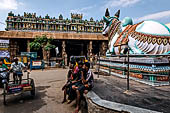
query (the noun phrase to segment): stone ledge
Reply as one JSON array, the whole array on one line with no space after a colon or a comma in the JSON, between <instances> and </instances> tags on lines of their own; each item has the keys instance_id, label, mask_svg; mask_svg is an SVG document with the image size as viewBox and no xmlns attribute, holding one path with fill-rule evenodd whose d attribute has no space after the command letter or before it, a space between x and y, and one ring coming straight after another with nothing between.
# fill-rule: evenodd
<instances>
[{"instance_id":1,"label":"stone ledge","mask_svg":"<svg viewBox=\"0 0 170 113\"><path fill-rule=\"evenodd\" d=\"M101 34L95 34L79 33L70 33L68 32L64 33L56 32L58 33L50 32L30 32L14 31L0 31L0 38L12 39L13 38L17 38L21 39L19 38L31 39L36 38L34 37L39 36L46 35L48 37L52 37L54 39L63 39L61 40L65 39L82 40L101 40L105 41L103 40L107 41L108 39L109 38L105 37Z\"/></svg>"},{"instance_id":2,"label":"stone ledge","mask_svg":"<svg viewBox=\"0 0 170 113\"><path fill-rule=\"evenodd\" d=\"M88 106L88 113L105 113L103 112L108 113L161 113L163 112L159 112L146 109L141 108L128 105L118 103L104 100L102 99L92 91L91 91L86 95L85 95Z\"/></svg>"}]
</instances>

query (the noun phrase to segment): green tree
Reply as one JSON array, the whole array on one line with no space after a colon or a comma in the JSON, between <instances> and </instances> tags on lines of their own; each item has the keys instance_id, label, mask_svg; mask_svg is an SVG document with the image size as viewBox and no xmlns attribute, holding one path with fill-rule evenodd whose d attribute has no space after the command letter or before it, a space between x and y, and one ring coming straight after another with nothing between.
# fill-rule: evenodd
<instances>
[{"instance_id":1,"label":"green tree","mask_svg":"<svg viewBox=\"0 0 170 113\"><path fill-rule=\"evenodd\" d=\"M43 57L43 59L47 61L47 57L49 57L49 51L57 46L54 46L56 45L51 44L53 40L52 38L47 38L47 36L45 35L41 35L43 36L36 36L33 42L30 43L30 48L36 50L42 49Z\"/></svg>"}]
</instances>

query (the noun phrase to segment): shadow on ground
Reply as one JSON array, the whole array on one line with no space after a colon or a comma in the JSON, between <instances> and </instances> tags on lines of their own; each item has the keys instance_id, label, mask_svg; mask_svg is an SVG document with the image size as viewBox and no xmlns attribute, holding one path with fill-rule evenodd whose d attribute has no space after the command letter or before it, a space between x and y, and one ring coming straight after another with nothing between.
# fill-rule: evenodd
<instances>
[{"instance_id":1,"label":"shadow on ground","mask_svg":"<svg viewBox=\"0 0 170 113\"><path fill-rule=\"evenodd\" d=\"M38 86L40 87L36 87L36 96L33 98L30 94L30 92L26 92L21 95L11 95L7 96L7 105L5 106L2 104L0 104L0 109L1 109L3 113L23 113L27 112L32 113L35 111L39 110L41 107L46 105L46 103L43 98L48 95L46 95L46 90L44 90L51 87L49 86ZM1 95L1 100L3 100L2 96Z\"/></svg>"}]
</instances>

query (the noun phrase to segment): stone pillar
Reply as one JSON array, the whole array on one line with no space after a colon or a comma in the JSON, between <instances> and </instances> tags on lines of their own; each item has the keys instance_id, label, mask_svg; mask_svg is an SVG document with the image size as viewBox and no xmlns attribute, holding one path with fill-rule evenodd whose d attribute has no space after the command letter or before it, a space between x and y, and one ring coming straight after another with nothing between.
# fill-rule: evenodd
<instances>
[{"instance_id":1,"label":"stone pillar","mask_svg":"<svg viewBox=\"0 0 170 113\"><path fill-rule=\"evenodd\" d=\"M27 39L27 52L30 52L30 41L31 40Z\"/></svg>"},{"instance_id":2,"label":"stone pillar","mask_svg":"<svg viewBox=\"0 0 170 113\"><path fill-rule=\"evenodd\" d=\"M49 67L50 61L50 50L49 50L47 51L46 52L46 53L48 65Z\"/></svg>"},{"instance_id":3,"label":"stone pillar","mask_svg":"<svg viewBox=\"0 0 170 113\"><path fill-rule=\"evenodd\" d=\"M43 60L46 61L47 61L47 50L46 52L44 48L42 48L43 54Z\"/></svg>"},{"instance_id":4,"label":"stone pillar","mask_svg":"<svg viewBox=\"0 0 170 113\"><path fill-rule=\"evenodd\" d=\"M67 54L65 50L66 45L64 40L63 42L62 40L62 57L64 61L65 65L67 65Z\"/></svg>"},{"instance_id":5,"label":"stone pillar","mask_svg":"<svg viewBox=\"0 0 170 113\"><path fill-rule=\"evenodd\" d=\"M90 62L92 62L92 48L93 50L92 45L92 41L90 41L89 44L88 50L88 54Z\"/></svg>"},{"instance_id":6,"label":"stone pillar","mask_svg":"<svg viewBox=\"0 0 170 113\"><path fill-rule=\"evenodd\" d=\"M17 45L17 41L14 40L16 39L10 39L9 45L10 59L11 60L13 60L14 56L15 58L17 54L17 50L19 50L19 49Z\"/></svg>"},{"instance_id":7,"label":"stone pillar","mask_svg":"<svg viewBox=\"0 0 170 113\"><path fill-rule=\"evenodd\" d=\"M101 45L101 50L103 51L100 51L101 55L104 56L106 55L107 48L107 44L104 40Z\"/></svg>"},{"instance_id":8,"label":"stone pillar","mask_svg":"<svg viewBox=\"0 0 170 113\"><path fill-rule=\"evenodd\" d=\"M84 48L83 42L81 45L81 56L85 55L84 54L83 50Z\"/></svg>"}]
</instances>

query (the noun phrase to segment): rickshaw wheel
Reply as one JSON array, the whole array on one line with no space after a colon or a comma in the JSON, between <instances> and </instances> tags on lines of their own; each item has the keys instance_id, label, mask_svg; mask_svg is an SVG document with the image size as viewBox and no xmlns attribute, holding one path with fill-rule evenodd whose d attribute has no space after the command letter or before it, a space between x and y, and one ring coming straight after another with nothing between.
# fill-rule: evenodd
<instances>
[{"instance_id":1,"label":"rickshaw wheel","mask_svg":"<svg viewBox=\"0 0 170 113\"><path fill-rule=\"evenodd\" d=\"M30 90L31 96L33 96L34 98L35 94L35 87L34 80L32 78L30 84L32 88L31 92Z\"/></svg>"},{"instance_id":2,"label":"rickshaw wheel","mask_svg":"<svg viewBox=\"0 0 170 113\"><path fill-rule=\"evenodd\" d=\"M6 105L6 98L7 88L7 84L5 82L3 92L3 104Z\"/></svg>"}]
</instances>

